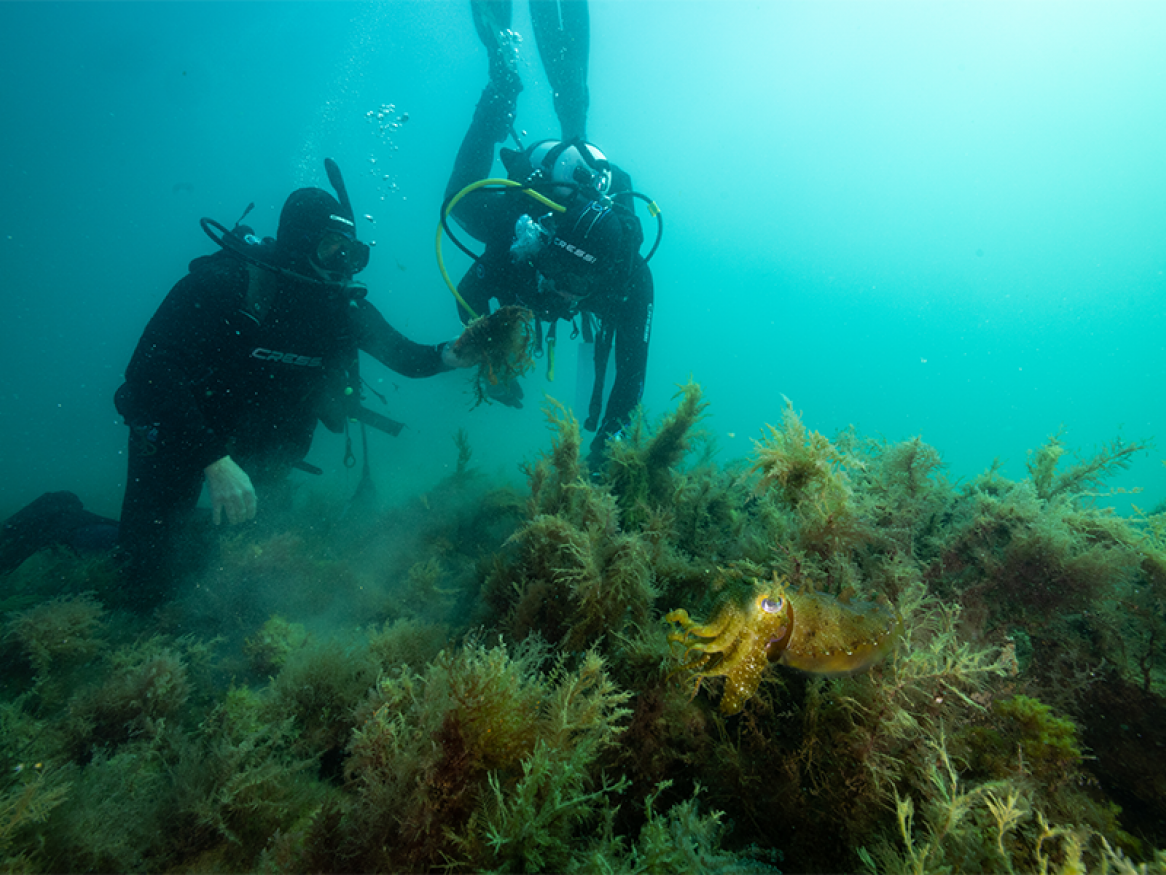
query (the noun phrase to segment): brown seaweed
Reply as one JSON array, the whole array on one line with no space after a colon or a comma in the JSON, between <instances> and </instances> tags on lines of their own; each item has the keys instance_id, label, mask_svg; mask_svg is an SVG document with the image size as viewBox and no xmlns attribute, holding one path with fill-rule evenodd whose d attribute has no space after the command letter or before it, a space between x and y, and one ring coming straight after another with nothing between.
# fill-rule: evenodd
<instances>
[{"instance_id":1,"label":"brown seaweed","mask_svg":"<svg viewBox=\"0 0 1166 875\"><path fill-rule=\"evenodd\" d=\"M640 415L602 478L584 466L579 426L565 408L551 407L552 446L528 467L526 497L472 469L468 437L456 435L457 470L424 494L362 520L359 532L318 524L336 510L318 500L298 528L226 538L215 567L156 618L131 620L81 593L104 590L92 569L43 553L0 580L9 671L0 690L0 868L23 871L754 871L772 864L784 871L1158 871L1166 858L1166 763L1166 519L1159 513L1124 518L1100 506L1104 483L1142 445L1117 443L1060 473L1061 437L1035 453L1026 476L1009 480L997 466L958 486L946 480L941 454L918 438L894 442L812 432L787 404L749 458L718 462L696 427L705 405L693 383L661 419ZM712 622L737 585L778 574L808 603L897 618L902 628L857 675L806 675L801 661L767 659L740 708L717 708L730 684L708 664L697 696L682 653L670 652L665 613L676 608Z\"/></svg>"},{"instance_id":2,"label":"brown seaweed","mask_svg":"<svg viewBox=\"0 0 1166 875\"><path fill-rule=\"evenodd\" d=\"M533 365L533 352L535 341L533 326L533 313L527 308L516 306L505 306L492 313L472 321L454 344L453 350L461 360L472 363L476 369L472 382L476 405L490 402L490 387L504 386L529 371Z\"/></svg>"}]
</instances>

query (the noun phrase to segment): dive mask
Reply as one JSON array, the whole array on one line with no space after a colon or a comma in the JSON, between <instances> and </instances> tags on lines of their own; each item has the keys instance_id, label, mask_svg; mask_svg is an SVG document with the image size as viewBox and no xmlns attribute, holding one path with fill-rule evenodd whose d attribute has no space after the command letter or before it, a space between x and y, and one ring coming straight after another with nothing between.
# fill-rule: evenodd
<instances>
[{"instance_id":1,"label":"dive mask","mask_svg":"<svg viewBox=\"0 0 1166 875\"><path fill-rule=\"evenodd\" d=\"M370 250L367 244L336 231L325 231L317 245L313 260L314 267L331 275L350 277L367 268L370 256Z\"/></svg>"}]
</instances>

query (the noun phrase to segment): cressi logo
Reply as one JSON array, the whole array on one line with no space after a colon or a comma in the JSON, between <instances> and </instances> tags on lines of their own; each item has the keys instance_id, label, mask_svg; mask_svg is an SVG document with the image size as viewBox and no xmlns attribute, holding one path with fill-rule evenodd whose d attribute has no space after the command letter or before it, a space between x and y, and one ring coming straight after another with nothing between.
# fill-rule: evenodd
<instances>
[{"instance_id":1,"label":"cressi logo","mask_svg":"<svg viewBox=\"0 0 1166 875\"><path fill-rule=\"evenodd\" d=\"M288 352L282 352L260 347L253 350L249 356L263 361L276 362L303 367L322 367L322 357L310 357Z\"/></svg>"},{"instance_id":2,"label":"cressi logo","mask_svg":"<svg viewBox=\"0 0 1166 875\"><path fill-rule=\"evenodd\" d=\"M553 244L590 264L598 261L595 256L559 237L554 237Z\"/></svg>"}]
</instances>

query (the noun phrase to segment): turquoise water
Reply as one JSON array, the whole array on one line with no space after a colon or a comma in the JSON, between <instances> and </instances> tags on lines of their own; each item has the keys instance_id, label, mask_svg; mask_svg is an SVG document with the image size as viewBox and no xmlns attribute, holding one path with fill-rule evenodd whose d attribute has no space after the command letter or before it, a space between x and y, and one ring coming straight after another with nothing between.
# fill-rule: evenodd
<instances>
[{"instance_id":1,"label":"turquoise water","mask_svg":"<svg viewBox=\"0 0 1166 875\"><path fill-rule=\"evenodd\" d=\"M1066 444L1086 455L1112 439L1143 440L1166 434L1160 388L1166 367L1162 298L1166 290L1166 6L1160 3L600 2L592 3L591 136L663 208L667 231L654 261L657 307L645 403L653 414L668 409L677 384L696 379L713 405L708 423L725 459L744 455L788 396L810 427L829 435L848 425L895 440L917 435L940 450L954 478L971 478L1000 457L1009 476L1021 476L1026 454L1064 426ZM0 517L49 489L72 489L95 511L116 515L122 491L124 430L110 401L142 326L191 258L211 250L197 223L205 215L230 225L252 200L257 231L274 234L279 207L293 187L327 184L321 162L331 156L344 168L365 238L376 243L367 279L372 299L395 325L415 339L435 343L458 333L453 303L438 274L432 240L446 175L484 80L486 66L465 3L215 3L0 3L4 190L0 202L0 461ZM472 406L463 374L409 382L370 362L366 374L410 428L397 440L374 436L374 472L385 496L404 496L429 488L456 463L455 430L467 429L479 464L518 478L518 464L547 446L540 394L574 401L573 350L563 341L554 383L530 376L525 410ZM557 133L523 4L514 25L522 37L519 127L531 140ZM1163 451L1154 449L1110 485L1146 489L1131 502L1149 508L1166 497ZM343 492L355 485L337 437L322 435L309 459L326 470L313 488ZM449 257L456 277L466 261Z\"/></svg>"}]
</instances>

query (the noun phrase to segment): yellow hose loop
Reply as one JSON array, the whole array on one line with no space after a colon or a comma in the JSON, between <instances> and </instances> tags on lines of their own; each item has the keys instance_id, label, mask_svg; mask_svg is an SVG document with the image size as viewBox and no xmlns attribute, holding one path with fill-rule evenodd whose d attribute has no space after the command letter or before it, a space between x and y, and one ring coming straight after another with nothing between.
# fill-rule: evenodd
<instances>
[{"instance_id":1,"label":"yellow hose loop","mask_svg":"<svg viewBox=\"0 0 1166 875\"><path fill-rule=\"evenodd\" d=\"M473 191L488 185L499 185L521 188L525 194L556 212L565 212L566 208L537 192L525 187L520 183L506 178L488 178L471 183L459 191L447 204L437 227L435 248L439 269L446 284L460 305L475 319L479 318L475 311L467 304L458 291L449 274L444 263L442 247L443 232L443 223L456 204L466 195Z\"/></svg>"}]
</instances>

